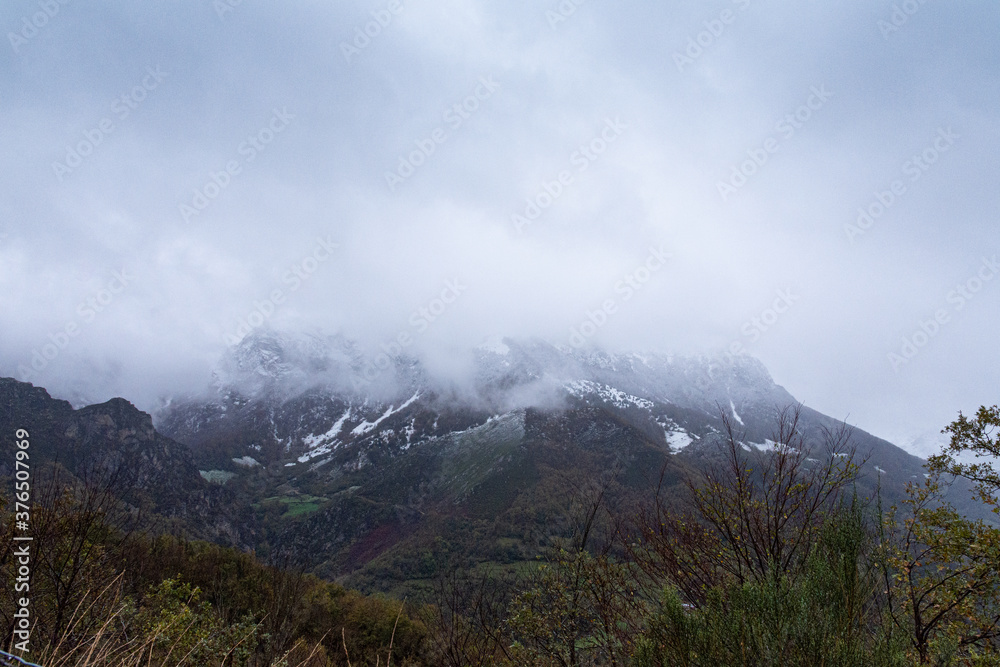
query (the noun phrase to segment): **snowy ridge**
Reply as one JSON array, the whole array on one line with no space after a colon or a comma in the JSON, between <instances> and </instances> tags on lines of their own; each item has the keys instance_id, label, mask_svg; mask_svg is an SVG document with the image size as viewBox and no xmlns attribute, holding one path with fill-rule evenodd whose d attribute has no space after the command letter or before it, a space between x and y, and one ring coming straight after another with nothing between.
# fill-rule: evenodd
<instances>
[{"instance_id":1,"label":"snowy ridge","mask_svg":"<svg viewBox=\"0 0 1000 667\"><path fill-rule=\"evenodd\" d=\"M215 374L215 393L208 401L174 402L165 407L171 432L186 440L203 430L242 428L258 443L267 443L266 452L246 446L229 454L235 458L250 456L266 465L276 461L287 467L308 463L312 469L335 460L340 465L364 466L369 458L360 454L376 449L384 455L396 456L419 444L452 435L464 437L504 419L511 411L573 409L564 399L571 396L597 408L611 409L674 454L684 452L721 428L719 406L726 405L734 422L750 429L773 414L773 406L790 404L795 400L775 384L761 364L750 357L714 356L688 357L649 351L617 354L597 349L578 349L539 341L492 337L469 351L473 375L460 392L431 379L418 359L399 357L372 381L357 382L371 366L352 341L337 335L254 331L232 349ZM747 438L759 442L765 433L753 432Z\"/></svg>"},{"instance_id":2,"label":"snowy ridge","mask_svg":"<svg viewBox=\"0 0 1000 667\"><path fill-rule=\"evenodd\" d=\"M397 408L391 405L384 414L373 422L364 421L352 430L353 435L362 435L371 431L378 427L382 422L394 414L401 411L410 405L419 398L421 392L417 392L409 399Z\"/></svg>"},{"instance_id":3,"label":"snowy ridge","mask_svg":"<svg viewBox=\"0 0 1000 667\"><path fill-rule=\"evenodd\" d=\"M164 433L191 447L203 476L224 485L228 476L270 486L276 495L308 495L318 498L314 508L286 524L299 527L317 552L342 532L346 550L354 543L348 527L362 535L391 523L394 536L405 522L419 523L442 507L449 517L468 500L477 517L509 511L517 514L537 501L532 487L549 474L560 475L569 470L591 479L621 462L623 483L634 483L669 468L671 481L719 464L731 434L750 460L767 459L781 453L775 419L780 411L797 404L753 358L735 356L674 356L648 351L614 354L592 349L577 350L534 340L493 339L467 351L468 358L446 360L458 377L444 377L441 364L425 369L418 358L393 358L381 374L357 385L351 380L368 362L348 358L346 341L316 337L298 342L270 333L259 338L260 351L253 351L253 340L244 342L230 367L238 370L235 381L200 399L170 403ZM888 444L862 433L858 445L873 453L864 468L865 480L903 481L923 469ZM798 431L804 466L811 471L831 462L822 438L841 423L804 406Z\"/></svg>"},{"instance_id":4,"label":"snowy ridge","mask_svg":"<svg viewBox=\"0 0 1000 667\"><path fill-rule=\"evenodd\" d=\"M320 435L312 434L307 436L303 439L303 443L309 451L297 458L298 463L304 463L329 453L338 447L341 443L337 437L340 433L344 424L350 417L353 409L349 408L328 431ZM295 464L286 464L286 466L291 465Z\"/></svg>"},{"instance_id":5,"label":"snowy ridge","mask_svg":"<svg viewBox=\"0 0 1000 667\"><path fill-rule=\"evenodd\" d=\"M568 382L564 386L569 393L580 398L590 395L596 395L605 401L619 408L624 408L632 406L647 410L651 409L655 406L652 401L629 394L614 387L586 380Z\"/></svg>"},{"instance_id":6,"label":"snowy ridge","mask_svg":"<svg viewBox=\"0 0 1000 667\"><path fill-rule=\"evenodd\" d=\"M352 412L350 407L327 432L319 435L313 434L307 436L302 440L307 449L313 449L319 445L334 440L342 429L344 424L350 417Z\"/></svg>"}]
</instances>

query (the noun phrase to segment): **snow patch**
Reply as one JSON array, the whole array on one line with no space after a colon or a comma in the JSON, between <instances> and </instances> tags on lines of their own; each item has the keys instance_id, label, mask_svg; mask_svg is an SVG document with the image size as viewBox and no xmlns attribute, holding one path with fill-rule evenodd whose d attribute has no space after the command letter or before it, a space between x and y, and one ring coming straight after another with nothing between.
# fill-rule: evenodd
<instances>
[{"instance_id":1,"label":"snow patch","mask_svg":"<svg viewBox=\"0 0 1000 667\"><path fill-rule=\"evenodd\" d=\"M232 460L235 464L248 467L253 467L262 465L258 461L253 458L249 456L245 456L240 458L232 458Z\"/></svg>"},{"instance_id":2,"label":"snow patch","mask_svg":"<svg viewBox=\"0 0 1000 667\"><path fill-rule=\"evenodd\" d=\"M786 451L793 454L799 453L797 449L774 441L766 438L763 443L749 443L748 447L746 443L742 443L745 450L750 451L750 447L756 448L758 451L765 452L777 452ZM816 459L808 459L814 461Z\"/></svg>"},{"instance_id":3,"label":"snow patch","mask_svg":"<svg viewBox=\"0 0 1000 667\"><path fill-rule=\"evenodd\" d=\"M369 432L376 428L380 423L392 415L401 411L413 403L420 395L419 391L397 408L392 405L387 409L385 413L374 422L364 421L353 429L352 433L356 435L361 435Z\"/></svg>"},{"instance_id":4,"label":"snow patch","mask_svg":"<svg viewBox=\"0 0 1000 667\"><path fill-rule=\"evenodd\" d=\"M309 435L302 440L307 449L312 449L323 443L335 439L342 429L345 422L350 418L351 412L351 408L347 408L349 409L340 417L326 433Z\"/></svg>"},{"instance_id":5,"label":"snow patch","mask_svg":"<svg viewBox=\"0 0 1000 667\"><path fill-rule=\"evenodd\" d=\"M303 442L309 451L298 457L298 462L303 463L307 462L315 458L329 453L338 447L341 443L337 437L340 433L344 424L351 416L352 410L353 409L349 408L326 433L310 435L303 439Z\"/></svg>"},{"instance_id":6,"label":"snow patch","mask_svg":"<svg viewBox=\"0 0 1000 667\"><path fill-rule=\"evenodd\" d=\"M677 454L693 443L694 439L690 434L684 431L664 431L667 444L670 446L672 454Z\"/></svg>"},{"instance_id":7,"label":"snow patch","mask_svg":"<svg viewBox=\"0 0 1000 667\"><path fill-rule=\"evenodd\" d=\"M335 439L331 442L326 443L314 448L300 456L297 459L299 463L304 463L320 456L328 454L335 449L341 444L340 441Z\"/></svg>"},{"instance_id":8,"label":"snow patch","mask_svg":"<svg viewBox=\"0 0 1000 667\"><path fill-rule=\"evenodd\" d=\"M587 380L569 382L564 385L565 389L574 396L583 397L589 394L595 394L605 401L619 408L625 408L631 405L648 410L654 407L653 402L627 393L610 386Z\"/></svg>"},{"instance_id":9,"label":"snow patch","mask_svg":"<svg viewBox=\"0 0 1000 667\"><path fill-rule=\"evenodd\" d=\"M736 410L734 402L730 399L730 403L733 416L737 421L740 425L745 425L742 419Z\"/></svg>"},{"instance_id":10,"label":"snow patch","mask_svg":"<svg viewBox=\"0 0 1000 667\"><path fill-rule=\"evenodd\" d=\"M351 432L355 435L361 435L369 432L373 430L383 421L393 414L393 406L390 406L383 415L373 422L369 422L366 420L357 425Z\"/></svg>"},{"instance_id":11,"label":"snow patch","mask_svg":"<svg viewBox=\"0 0 1000 667\"><path fill-rule=\"evenodd\" d=\"M408 450L412 444L411 440L416 430L415 427L415 418L412 418L405 428L404 433L406 437L406 443L402 447L403 450Z\"/></svg>"}]
</instances>

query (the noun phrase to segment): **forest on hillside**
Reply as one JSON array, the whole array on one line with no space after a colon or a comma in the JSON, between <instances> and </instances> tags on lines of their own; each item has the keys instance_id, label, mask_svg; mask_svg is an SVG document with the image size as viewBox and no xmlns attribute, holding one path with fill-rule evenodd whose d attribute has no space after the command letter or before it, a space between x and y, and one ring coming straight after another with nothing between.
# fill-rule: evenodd
<instances>
[{"instance_id":1,"label":"forest on hillside","mask_svg":"<svg viewBox=\"0 0 1000 667\"><path fill-rule=\"evenodd\" d=\"M747 449L730 421L717 465L687 479L683 498L654 489L643 502L626 508L608 501L612 475L580 488L567 509L565 534L541 548L534 565L510 569L486 565L442 569L427 600L402 600L359 593L277 562L262 562L253 554L186 538L170 526L148 521L144 509L121 501L122 472L106 466L73 476L55 465L33 470L31 566L22 598L16 593L24 544L18 541L21 486L0 498L0 578L8 589L0 598L0 640L9 664L33 663L49 667L187 665L311 667L377 665L699 666L740 665L1000 665L1000 527L962 515L945 495L956 476L971 481L979 504L999 511L1000 473L992 462L999 449L1000 409L993 405L947 425L951 444L928 461L925 479L908 483L905 501L886 508L878 496L859 496L855 482L865 452L856 451L847 429L828 431L824 442L809 446L801 438L794 409L781 414L775 425L773 450Z\"/></svg>"}]
</instances>

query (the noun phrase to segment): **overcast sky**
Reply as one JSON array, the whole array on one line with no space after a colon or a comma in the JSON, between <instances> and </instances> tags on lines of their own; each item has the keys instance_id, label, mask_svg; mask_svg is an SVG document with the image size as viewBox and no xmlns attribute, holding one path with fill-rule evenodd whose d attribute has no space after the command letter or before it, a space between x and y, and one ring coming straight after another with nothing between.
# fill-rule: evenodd
<instances>
[{"instance_id":1,"label":"overcast sky","mask_svg":"<svg viewBox=\"0 0 1000 667\"><path fill-rule=\"evenodd\" d=\"M996 2L685 0L679 2L400 0L265 3L233 0L142 3L9 0L0 11L6 44L0 49L0 374L29 380L64 398L126 396L149 410L158 396L201 386L227 344L254 325L344 331L374 347L411 334L413 351L472 346L490 335L539 336L555 342L684 352L743 351L761 358L778 382L809 406L897 442L941 429L960 411L999 401L1000 249L1000 6Z\"/></svg>"}]
</instances>

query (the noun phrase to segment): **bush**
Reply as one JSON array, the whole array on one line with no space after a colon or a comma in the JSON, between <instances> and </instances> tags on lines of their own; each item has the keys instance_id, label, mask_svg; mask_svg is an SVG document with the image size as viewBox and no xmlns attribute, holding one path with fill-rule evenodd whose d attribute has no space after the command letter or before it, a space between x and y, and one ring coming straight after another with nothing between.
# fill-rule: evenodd
<instances>
[{"instance_id":1,"label":"bush","mask_svg":"<svg viewBox=\"0 0 1000 667\"><path fill-rule=\"evenodd\" d=\"M759 581L740 584L736 582L710 589L704 603L696 608L684 604L676 590L667 587L637 651L636 664L645 667L674 665L691 667L700 666L738 665L766 667L791 666L867 667L871 665L908 665L900 641L882 635L877 608L873 604L876 584L875 571L871 564L871 542L865 530L860 511L853 507L830 517L822 527L820 541L814 546L801 575L794 582L777 571Z\"/></svg>"}]
</instances>

